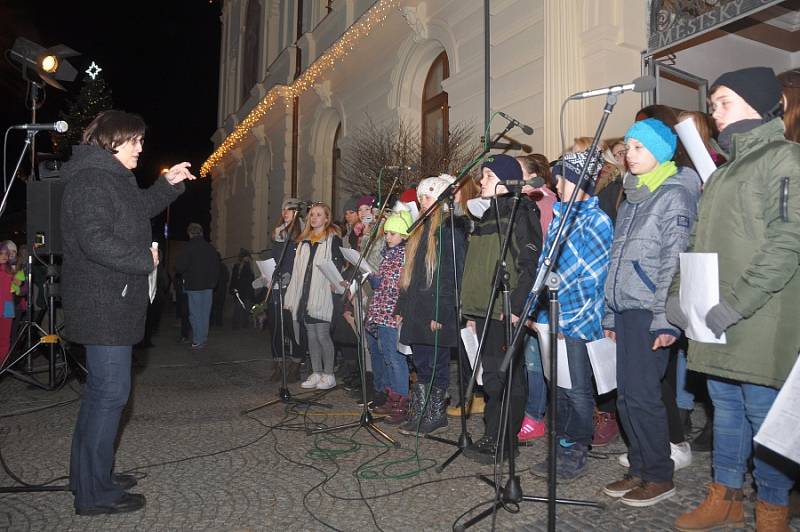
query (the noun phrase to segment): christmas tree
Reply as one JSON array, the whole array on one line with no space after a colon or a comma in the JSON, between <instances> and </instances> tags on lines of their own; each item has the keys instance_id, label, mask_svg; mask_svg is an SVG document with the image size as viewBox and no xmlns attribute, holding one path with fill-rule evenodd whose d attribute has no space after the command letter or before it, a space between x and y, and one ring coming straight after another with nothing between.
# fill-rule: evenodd
<instances>
[{"instance_id":1,"label":"christmas tree","mask_svg":"<svg viewBox=\"0 0 800 532\"><path fill-rule=\"evenodd\" d=\"M55 134L51 136L55 153L68 157L73 145L79 144L85 127L101 112L113 108L112 94L101 74L101 69L93 62L82 80L81 88L77 96L67 101L66 110L59 113L61 118L69 123L69 130L63 134Z\"/></svg>"}]
</instances>

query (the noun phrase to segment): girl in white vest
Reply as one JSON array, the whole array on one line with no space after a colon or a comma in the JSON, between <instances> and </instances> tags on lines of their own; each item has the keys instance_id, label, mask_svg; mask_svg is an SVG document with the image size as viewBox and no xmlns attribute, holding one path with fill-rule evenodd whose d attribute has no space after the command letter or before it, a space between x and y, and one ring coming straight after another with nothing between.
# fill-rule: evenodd
<instances>
[{"instance_id":1,"label":"girl in white vest","mask_svg":"<svg viewBox=\"0 0 800 532\"><path fill-rule=\"evenodd\" d=\"M326 261L332 261L340 270L343 260L341 252L341 239L332 223L330 206L322 203L316 203L309 210L306 226L297 239L298 245L294 261L291 279L285 295L285 308L291 312L294 324L295 336L299 338L300 325L305 326L313 373L300 385L304 388L329 389L336 386L334 374L334 346L329 332L333 309L333 287L317 266Z\"/></svg>"}]
</instances>

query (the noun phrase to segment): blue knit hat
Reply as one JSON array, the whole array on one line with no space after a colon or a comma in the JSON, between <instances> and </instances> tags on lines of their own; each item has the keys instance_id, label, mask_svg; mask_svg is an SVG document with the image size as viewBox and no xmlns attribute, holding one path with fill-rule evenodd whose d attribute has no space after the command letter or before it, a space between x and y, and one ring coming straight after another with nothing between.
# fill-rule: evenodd
<instances>
[{"instance_id":1,"label":"blue knit hat","mask_svg":"<svg viewBox=\"0 0 800 532\"><path fill-rule=\"evenodd\" d=\"M631 138L635 139L641 143L653 156L660 164L665 162L671 160L675 152L677 144L677 136L672 129L663 122L655 118L649 118L634 123L626 133L624 139L626 142Z\"/></svg>"},{"instance_id":2,"label":"blue knit hat","mask_svg":"<svg viewBox=\"0 0 800 532\"><path fill-rule=\"evenodd\" d=\"M523 179L522 169L520 163L513 157L502 154L487 157L482 164L482 168L489 168L501 181L510 180L519 180Z\"/></svg>"}]
</instances>

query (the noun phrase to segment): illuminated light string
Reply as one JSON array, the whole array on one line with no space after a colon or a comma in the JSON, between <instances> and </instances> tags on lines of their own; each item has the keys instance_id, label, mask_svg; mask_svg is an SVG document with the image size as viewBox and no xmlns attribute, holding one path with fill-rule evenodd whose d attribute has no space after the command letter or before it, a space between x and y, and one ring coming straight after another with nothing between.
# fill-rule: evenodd
<instances>
[{"instance_id":1,"label":"illuminated light string","mask_svg":"<svg viewBox=\"0 0 800 532\"><path fill-rule=\"evenodd\" d=\"M274 85L264 97L235 128L201 166L200 175L204 177L256 126L273 107L279 98L283 98L286 110L290 108L292 100L314 86L322 75L333 70L337 64L353 50L358 42L384 23L391 10L397 7L400 0L379 0L329 48L318 58L290 85Z\"/></svg>"}]
</instances>

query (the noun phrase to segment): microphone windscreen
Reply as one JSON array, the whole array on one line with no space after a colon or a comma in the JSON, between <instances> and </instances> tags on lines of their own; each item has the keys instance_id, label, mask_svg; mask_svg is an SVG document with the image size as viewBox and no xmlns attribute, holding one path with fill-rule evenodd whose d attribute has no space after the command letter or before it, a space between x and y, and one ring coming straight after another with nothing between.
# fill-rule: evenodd
<instances>
[{"instance_id":1,"label":"microphone windscreen","mask_svg":"<svg viewBox=\"0 0 800 532\"><path fill-rule=\"evenodd\" d=\"M633 90L640 93L649 91L655 89L656 85L656 81L655 77L651 76L641 76L633 81L634 86Z\"/></svg>"}]
</instances>

